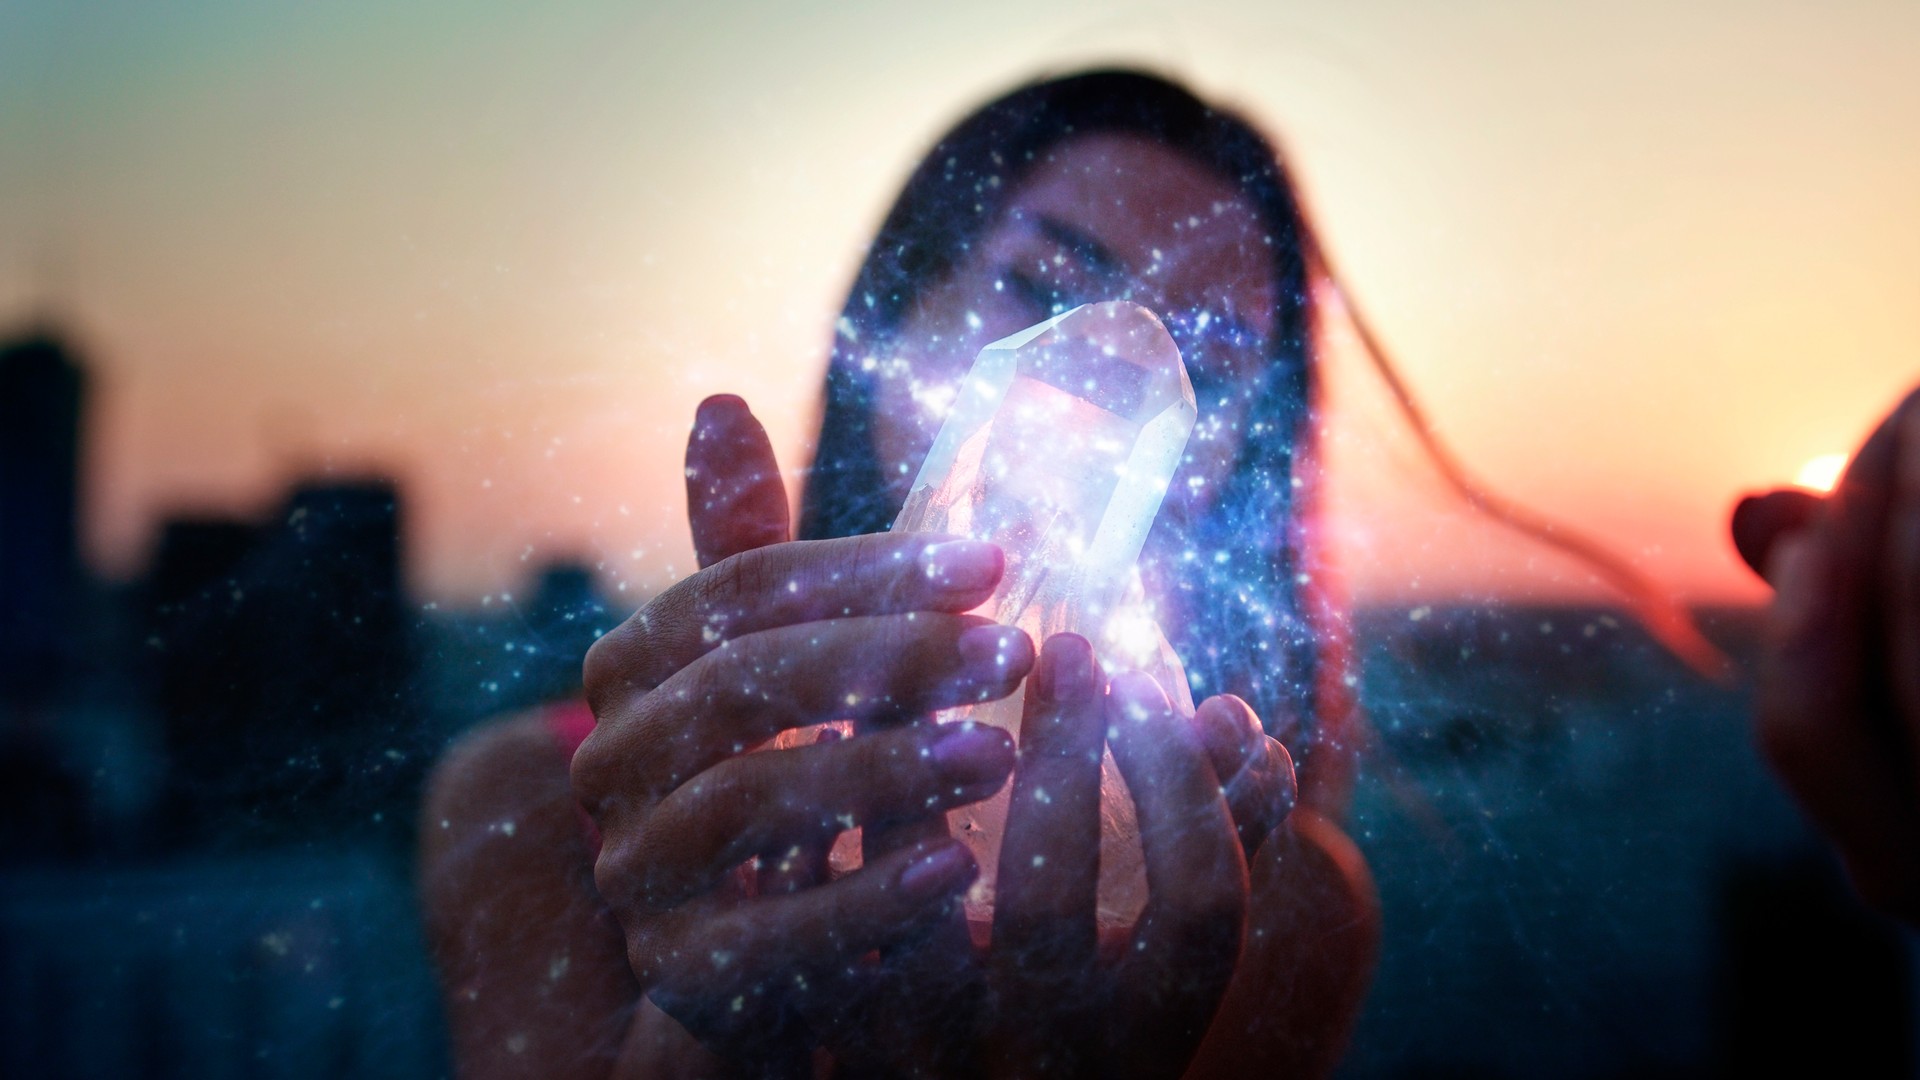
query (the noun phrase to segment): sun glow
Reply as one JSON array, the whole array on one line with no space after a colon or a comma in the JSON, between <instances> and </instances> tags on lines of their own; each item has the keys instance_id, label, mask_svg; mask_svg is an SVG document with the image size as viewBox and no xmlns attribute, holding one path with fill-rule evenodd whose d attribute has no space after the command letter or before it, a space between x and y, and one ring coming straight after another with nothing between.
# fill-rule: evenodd
<instances>
[{"instance_id":1,"label":"sun glow","mask_svg":"<svg viewBox=\"0 0 1920 1080\"><path fill-rule=\"evenodd\" d=\"M1795 483L1799 486L1821 492L1830 491L1838 481L1849 459L1847 454L1841 453L1819 455L1807 461L1796 474Z\"/></svg>"}]
</instances>

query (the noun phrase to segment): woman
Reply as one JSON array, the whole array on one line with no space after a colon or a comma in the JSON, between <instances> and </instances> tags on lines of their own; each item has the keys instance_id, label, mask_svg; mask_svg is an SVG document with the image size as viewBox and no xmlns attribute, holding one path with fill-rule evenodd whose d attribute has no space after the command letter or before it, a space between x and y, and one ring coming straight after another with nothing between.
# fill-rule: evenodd
<instances>
[{"instance_id":1,"label":"woman","mask_svg":"<svg viewBox=\"0 0 1920 1080\"><path fill-rule=\"evenodd\" d=\"M1098 72L1025 86L963 120L921 163L882 226L838 322L823 424L796 545L765 433L737 398L703 404L688 451L689 512L702 568L594 647L585 676L598 726L575 755L587 723L528 718L477 733L442 764L426 808L422 882L462 1067L477 1073L807 1072L826 1059L867 1071L1230 1074L1258 1067L1326 1072L1350 1029L1371 964L1378 923L1362 861L1328 817L1344 798L1349 704L1311 528L1313 362L1306 231L1273 149L1246 123L1151 75ZM1086 642L1065 634L1042 643L961 614L989 595L1003 565L991 545L885 535L938 412L980 345L1084 301L1129 298L1161 314L1182 344L1202 415L1142 563L1146 582L1205 702L1192 718L1177 716L1152 680L1123 675L1107 690ZM1097 848L1098 750L1103 732L1135 793L1152 894L1140 922L1096 956L1091 895ZM978 872L940 815L999 790L1012 776L1013 797L990 944L970 941L955 904ZM934 727L918 719L935 708L1008 693L1031 672L1021 747L994 729ZM853 717L858 735L746 752L779 732ZM825 847L847 825L864 825L864 866L835 877ZM1292 759L1299 760L1302 808L1281 826L1294 794Z\"/></svg>"}]
</instances>

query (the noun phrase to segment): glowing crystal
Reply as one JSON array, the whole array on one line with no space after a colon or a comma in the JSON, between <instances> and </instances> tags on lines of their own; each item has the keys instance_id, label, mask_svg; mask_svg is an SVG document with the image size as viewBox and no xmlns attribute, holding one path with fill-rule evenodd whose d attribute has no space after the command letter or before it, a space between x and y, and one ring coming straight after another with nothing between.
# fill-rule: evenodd
<instances>
[{"instance_id":1,"label":"glowing crystal","mask_svg":"<svg viewBox=\"0 0 1920 1080\"><path fill-rule=\"evenodd\" d=\"M1193 710L1184 672L1143 600L1134 566L1196 420L1195 398L1178 349L1159 319L1138 304L1114 301L1079 307L984 347L962 384L893 527L897 531L935 532L990 540L1006 551L1006 575L979 613L1029 632L1037 646L1053 633L1074 632L1087 638L1110 669L1138 669L1155 676L1179 708ZM1131 800L1109 753L1103 762L1100 921L1105 925L1132 923L1145 903L1146 881ZM983 874L969 914L984 919L991 904L1007 801L1005 789L991 800L955 811L951 821L978 858ZM1008 699L943 715L994 724L1018 735L1024 691Z\"/></svg>"}]
</instances>

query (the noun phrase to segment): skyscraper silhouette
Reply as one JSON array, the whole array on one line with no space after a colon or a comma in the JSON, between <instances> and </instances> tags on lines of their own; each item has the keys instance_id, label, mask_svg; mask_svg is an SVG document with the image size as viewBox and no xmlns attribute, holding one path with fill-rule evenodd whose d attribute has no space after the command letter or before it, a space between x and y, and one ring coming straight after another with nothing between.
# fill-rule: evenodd
<instances>
[{"instance_id":1,"label":"skyscraper silhouette","mask_svg":"<svg viewBox=\"0 0 1920 1080\"><path fill-rule=\"evenodd\" d=\"M34 706L56 691L72 663L82 578L79 551L81 421L87 380L75 355L50 331L40 329L0 348L0 706Z\"/></svg>"},{"instance_id":2,"label":"skyscraper silhouette","mask_svg":"<svg viewBox=\"0 0 1920 1080\"><path fill-rule=\"evenodd\" d=\"M419 719L408 698L415 663L412 627L404 595L398 495L391 481L373 479L349 482L315 481L296 487L273 517L263 522L182 519L166 525L148 584L148 640L157 669L157 695L165 727L174 799L188 839L257 841L339 834L371 824L390 826L409 820L403 805L424 765Z\"/></svg>"}]
</instances>

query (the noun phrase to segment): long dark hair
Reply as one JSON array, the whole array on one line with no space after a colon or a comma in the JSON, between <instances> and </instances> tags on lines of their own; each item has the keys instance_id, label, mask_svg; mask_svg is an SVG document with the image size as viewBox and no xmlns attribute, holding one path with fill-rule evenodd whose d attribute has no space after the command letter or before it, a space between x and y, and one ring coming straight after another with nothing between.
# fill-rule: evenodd
<instances>
[{"instance_id":1,"label":"long dark hair","mask_svg":"<svg viewBox=\"0 0 1920 1080\"><path fill-rule=\"evenodd\" d=\"M1272 255L1275 303L1269 352L1231 478L1203 520L1174 537L1157 536L1148 549L1199 553L1166 578L1185 617L1169 628L1197 696L1230 691L1246 698L1299 755L1311 744L1320 666L1309 585L1317 568L1308 546L1315 375L1309 236L1292 184L1274 146L1249 122L1160 77L1136 71L1100 70L1036 82L1019 88L970 114L938 141L910 177L870 246L836 326L816 455L803 498L801 536L815 538L884 531L900 509L895 493L872 442L873 376L859 361L887 350L920 293L943 278L997 220L1009 196L1054 147L1078 135L1123 134L1144 137L1199 164L1235 187L1258 214Z\"/></svg>"}]
</instances>

